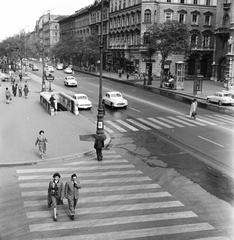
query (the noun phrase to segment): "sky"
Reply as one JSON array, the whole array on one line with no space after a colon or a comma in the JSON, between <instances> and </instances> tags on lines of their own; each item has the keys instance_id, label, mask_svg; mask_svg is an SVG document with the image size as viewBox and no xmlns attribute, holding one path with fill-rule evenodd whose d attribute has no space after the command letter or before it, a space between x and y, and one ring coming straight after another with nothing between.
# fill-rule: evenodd
<instances>
[{"instance_id":1,"label":"sky","mask_svg":"<svg viewBox=\"0 0 234 240\"><path fill-rule=\"evenodd\" d=\"M74 13L78 10L91 4L95 1L93 0L66 0L68 1L60 0L40 0L36 1L28 0L3 0L1 2L0 25L0 41L13 36L20 33L23 28L26 32L30 32L34 30L37 21L43 14L47 14L49 9L51 14L57 15L70 15Z\"/></svg>"}]
</instances>

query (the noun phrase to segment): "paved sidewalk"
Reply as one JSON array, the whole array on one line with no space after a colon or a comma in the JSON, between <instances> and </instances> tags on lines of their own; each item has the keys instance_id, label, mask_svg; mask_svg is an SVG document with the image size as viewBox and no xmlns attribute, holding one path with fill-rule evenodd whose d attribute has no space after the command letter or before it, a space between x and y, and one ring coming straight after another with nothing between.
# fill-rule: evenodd
<instances>
[{"instance_id":1,"label":"paved sidewalk","mask_svg":"<svg viewBox=\"0 0 234 240\"><path fill-rule=\"evenodd\" d=\"M70 112L60 112L55 116L50 116L39 102L39 96L41 89L41 78L29 73L29 78L28 82L29 90L28 100L20 96L12 97L10 104L6 104L5 97L5 88L7 87L11 88L10 82L2 82L0 89L0 109L1 113L0 124L0 166L11 165L30 164L42 162L38 153L38 147L35 147L35 141L40 130L44 130L49 142L47 146L46 161L61 160L85 155L94 151L92 135L96 133L96 125L81 114L76 116ZM56 86L56 91L65 91ZM67 89L65 93L71 95ZM106 144L109 140L109 136L106 141Z\"/></svg>"},{"instance_id":2,"label":"paved sidewalk","mask_svg":"<svg viewBox=\"0 0 234 240\"><path fill-rule=\"evenodd\" d=\"M160 88L160 82L159 78L152 80L152 85L146 85L147 87L151 87L161 89L161 90L173 92L177 94L187 95L189 97L194 97L202 99L206 99L206 95L207 96L219 91L226 90L224 86L224 83L220 82L216 82L208 80L204 80L203 82L202 89L202 93L200 94L194 95L193 92L193 80L189 80L184 82L184 89L182 90L171 90L167 88ZM128 80L126 74L123 74L119 79L118 74L111 72L103 71L103 77L115 80L127 82L143 86L143 80L136 80L135 81L134 76L131 75ZM99 76L99 72L95 73L85 72L82 73L97 75Z\"/></svg>"}]
</instances>

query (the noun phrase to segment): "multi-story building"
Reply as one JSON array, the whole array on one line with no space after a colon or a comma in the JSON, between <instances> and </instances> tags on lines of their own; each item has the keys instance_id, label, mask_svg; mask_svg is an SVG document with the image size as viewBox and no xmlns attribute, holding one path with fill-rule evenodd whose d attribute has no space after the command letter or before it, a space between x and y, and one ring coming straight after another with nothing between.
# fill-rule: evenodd
<instances>
[{"instance_id":1,"label":"multi-story building","mask_svg":"<svg viewBox=\"0 0 234 240\"><path fill-rule=\"evenodd\" d=\"M229 72L229 61L230 59L228 54L229 52L229 40L231 36L233 40L234 38L234 2L231 0L219 0L217 4L216 24L215 35L215 50L213 58L213 65L212 80L217 81L217 80L222 81L226 79L226 76ZM234 76L234 72L232 72L233 77L231 75L232 79ZM234 71L234 69L231 70ZM233 83L233 78L232 81Z\"/></svg>"},{"instance_id":2,"label":"multi-story building","mask_svg":"<svg viewBox=\"0 0 234 240\"><path fill-rule=\"evenodd\" d=\"M139 46L142 42L142 38L147 31L148 27L155 22L160 23L170 20L177 20L181 22L189 24L191 36L192 52L188 59L184 59L184 55L170 55L167 60L165 66L166 70L174 74L175 70L175 62L182 60L186 62L187 75L192 76L196 74L196 69L200 68L201 74L207 77L211 77L214 46L214 32L216 13L216 0L163 0L159 1L155 0L110 0L110 44L109 48L112 52L112 58L113 68L125 68L126 70L133 69L137 70L139 72L147 72L148 66L147 56L145 51L140 49ZM160 55L156 53L152 56L153 62L153 73L159 76L160 74Z\"/></svg>"},{"instance_id":3,"label":"multi-story building","mask_svg":"<svg viewBox=\"0 0 234 240\"><path fill-rule=\"evenodd\" d=\"M60 33L61 37L68 34L73 34L79 38L83 38L87 37L91 35L96 35L100 37L101 31L101 2L96 0L94 3L86 7L76 11L75 13L59 21L60 27ZM103 0L103 27L102 31L103 39L103 49L104 47L103 54L104 66L106 65L108 42L109 24L108 26L109 14L109 0ZM73 58L73 65L78 65L78 60ZM73 67L76 68L76 66Z\"/></svg>"}]
</instances>

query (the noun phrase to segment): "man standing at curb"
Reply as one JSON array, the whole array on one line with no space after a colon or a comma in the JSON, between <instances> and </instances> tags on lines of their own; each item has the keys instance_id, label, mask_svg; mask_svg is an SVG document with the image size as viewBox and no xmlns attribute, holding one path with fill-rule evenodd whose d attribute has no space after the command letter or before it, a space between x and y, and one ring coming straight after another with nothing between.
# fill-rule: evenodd
<instances>
[{"instance_id":1,"label":"man standing at curb","mask_svg":"<svg viewBox=\"0 0 234 240\"><path fill-rule=\"evenodd\" d=\"M96 150L97 159L98 161L102 161L103 157L102 153L102 149L104 146L104 136L103 138L102 134L96 134L95 136L95 140L94 147Z\"/></svg>"},{"instance_id":2,"label":"man standing at curb","mask_svg":"<svg viewBox=\"0 0 234 240\"><path fill-rule=\"evenodd\" d=\"M69 208L70 214L71 221L72 220L74 220L75 210L76 206L78 202L79 194L79 189L81 188L80 183L77 179L77 175L76 174L72 174L71 176L71 180L67 182L66 181L65 187L64 196L68 201Z\"/></svg>"}]
</instances>

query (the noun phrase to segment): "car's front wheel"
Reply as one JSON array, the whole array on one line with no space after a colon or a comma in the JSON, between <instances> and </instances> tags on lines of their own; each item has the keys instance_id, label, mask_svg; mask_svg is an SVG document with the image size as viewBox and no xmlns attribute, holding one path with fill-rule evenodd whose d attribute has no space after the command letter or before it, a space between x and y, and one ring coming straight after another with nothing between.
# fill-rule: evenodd
<instances>
[{"instance_id":1,"label":"car's front wheel","mask_svg":"<svg viewBox=\"0 0 234 240\"><path fill-rule=\"evenodd\" d=\"M123 107L125 108L123 109L127 109L127 105Z\"/></svg>"},{"instance_id":2,"label":"car's front wheel","mask_svg":"<svg viewBox=\"0 0 234 240\"><path fill-rule=\"evenodd\" d=\"M112 102L111 104L111 108L114 109L114 106Z\"/></svg>"},{"instance_id":3,"label":"car's front wheel","mask_svg":"<svg viewBox=\"0 0 234 240\"><path fill-rule=\"evenodd\" d=\"M207 102L210 103L210 99L208 97Z\"/></svg>"},{"instance_id":4,"label":"car's front wheel","mask_svg":"<svg viewBox=\"0 0 234 240\"><path fill-rule=\"evenodd\" d=\"M222 105L222 101L220 101L218 103L220 107Z\"/></svg>"}]
</instances>

